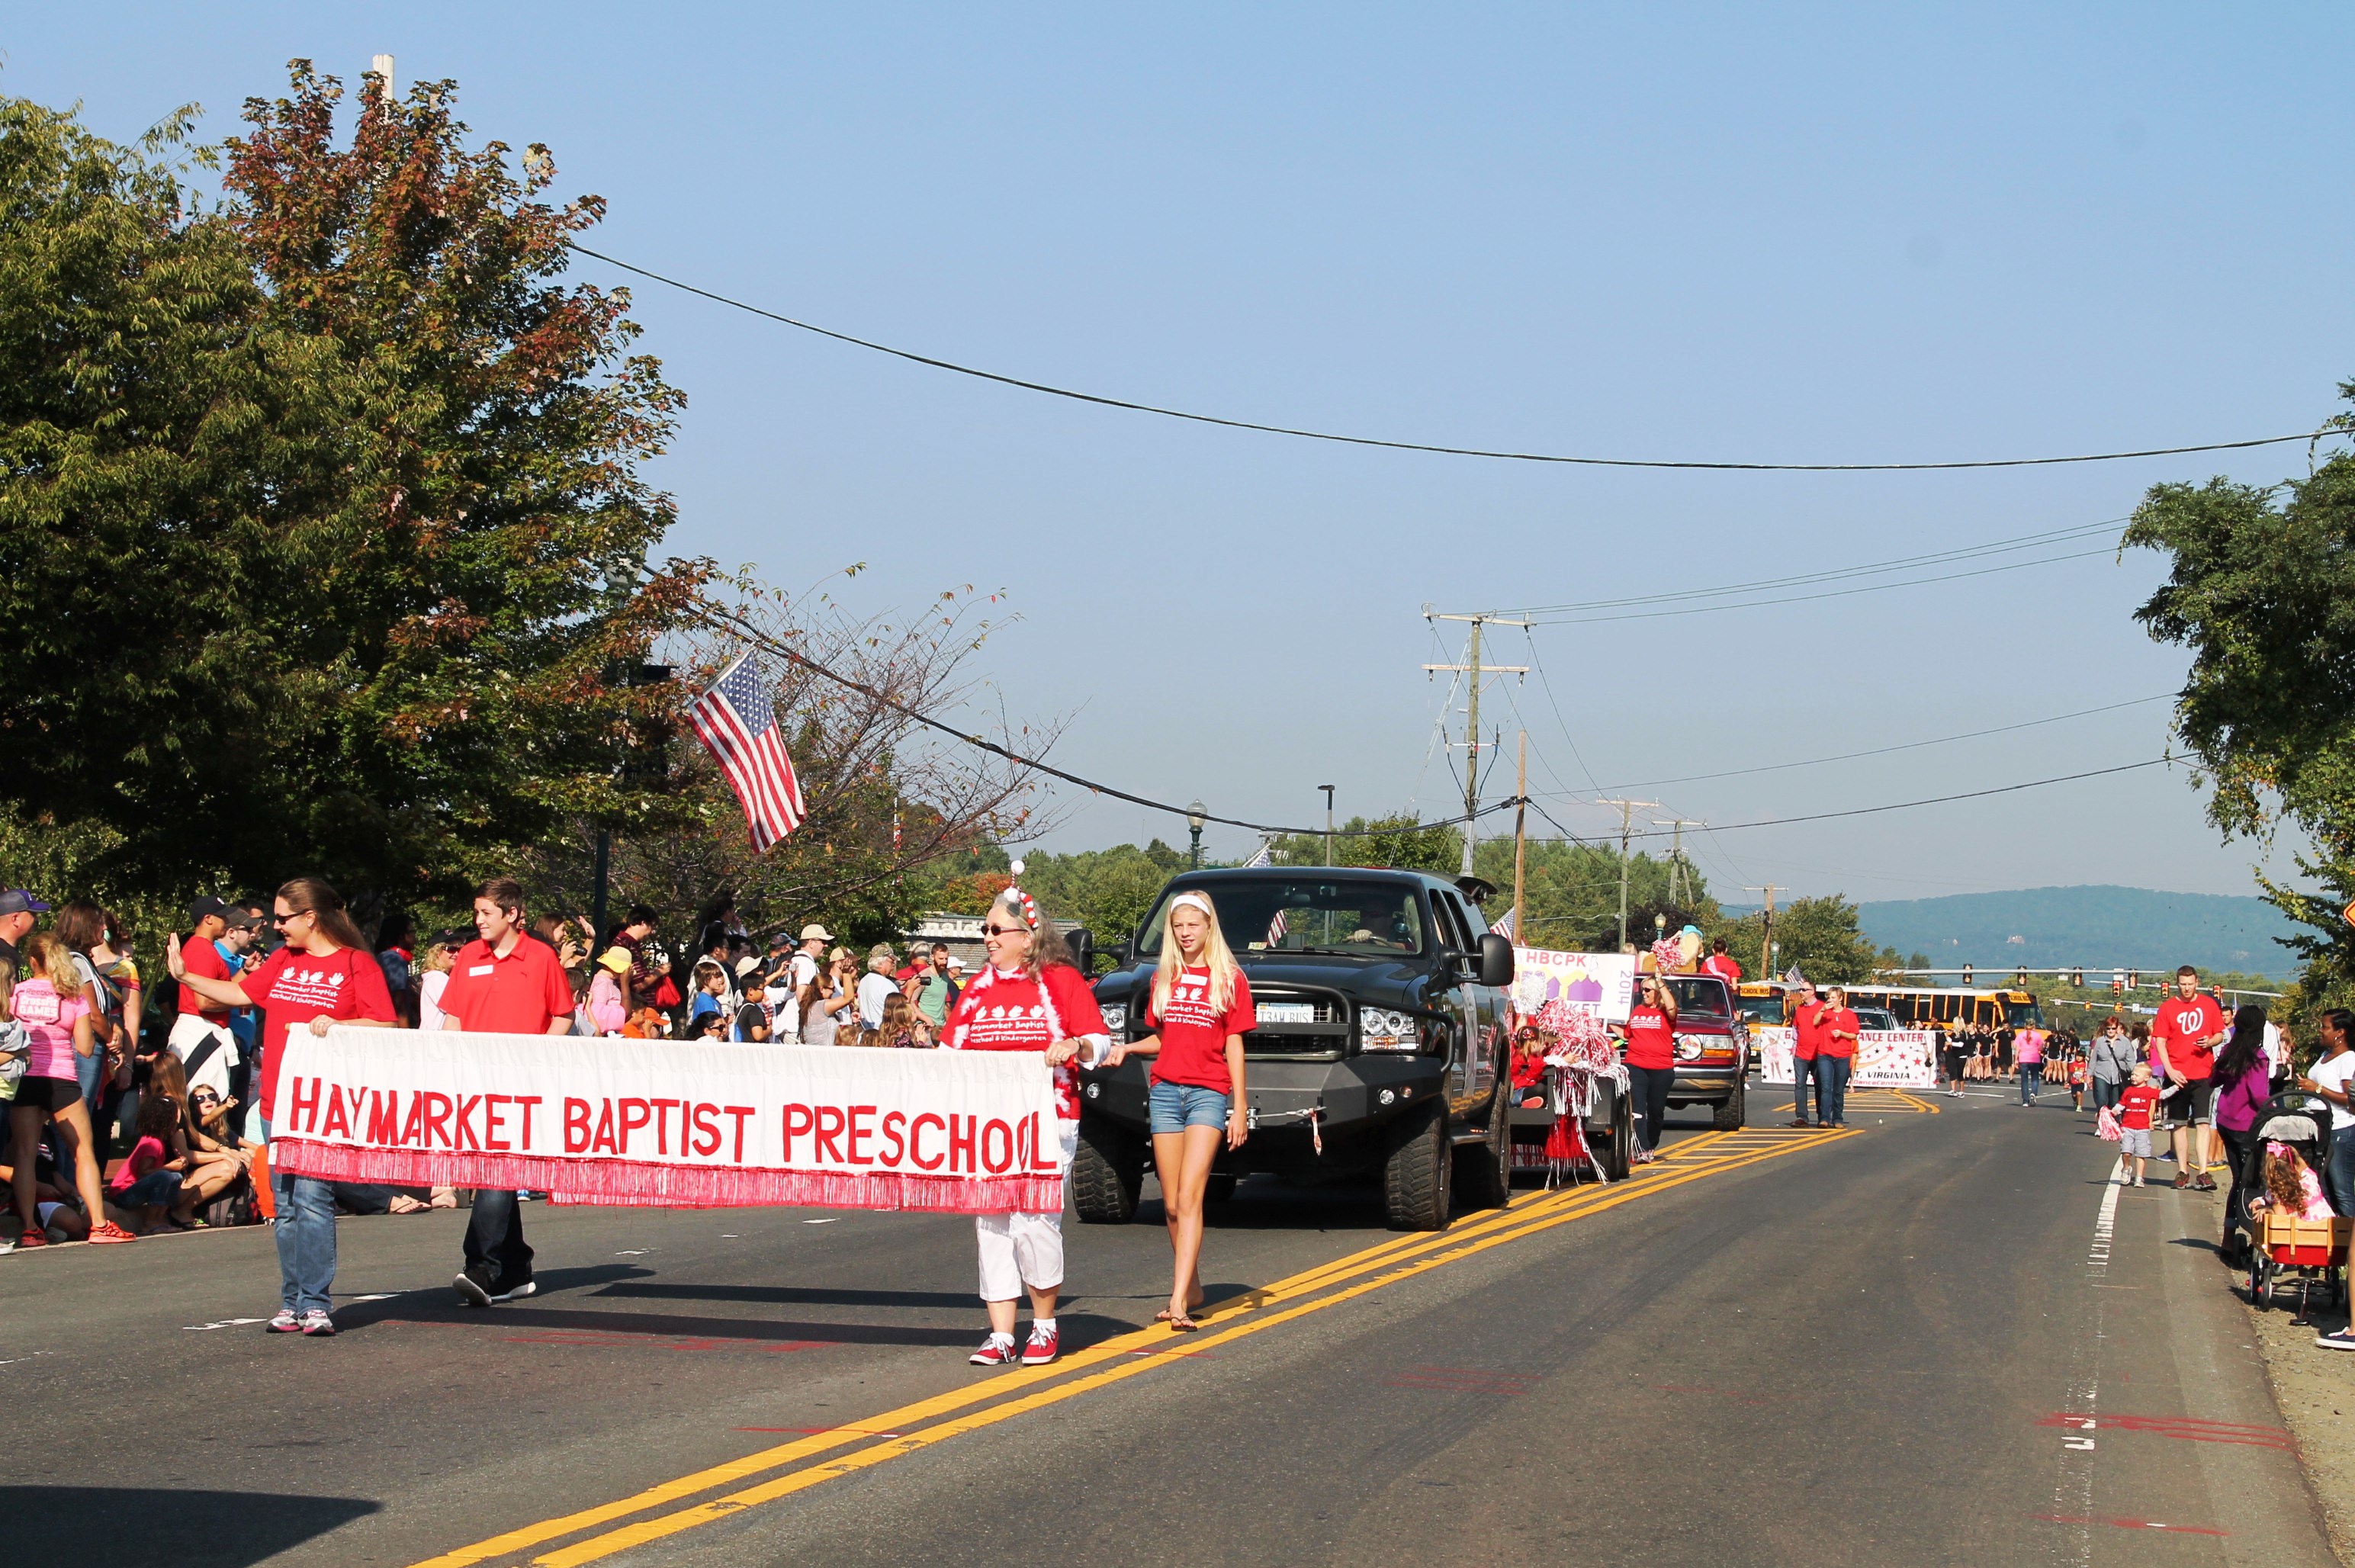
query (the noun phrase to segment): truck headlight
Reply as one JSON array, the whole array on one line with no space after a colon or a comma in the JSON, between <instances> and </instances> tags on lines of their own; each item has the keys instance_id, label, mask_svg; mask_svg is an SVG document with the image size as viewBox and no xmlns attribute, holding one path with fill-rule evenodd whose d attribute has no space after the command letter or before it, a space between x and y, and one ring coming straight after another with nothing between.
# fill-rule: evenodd
<instances>
[{"instance_id":1,"label":"truck headlight","mask_svg":"<svg viewBox=\"0 0 2355 1568\"><path fill-rule=\"evenodd\" d=\"M1117 1035L1125 1030L1127 1024L1127 1006L1124 1003L1114 1003L1103 1006L1100 1010L1108 1033Z\"/></svg>"},{"instance_id":2,"label":"truck headlight","mask_svg":"<svg viewBox=\"0 0 2355 1568\"><path fill-rule=\"evenodd\" d=\"M1416 1020L1412 1015L1401 1011L1362 1007L1358 1013L1360 1046L1362 1050L1412 1052L1421 1048Z\"/></svg>"}]
</instances>

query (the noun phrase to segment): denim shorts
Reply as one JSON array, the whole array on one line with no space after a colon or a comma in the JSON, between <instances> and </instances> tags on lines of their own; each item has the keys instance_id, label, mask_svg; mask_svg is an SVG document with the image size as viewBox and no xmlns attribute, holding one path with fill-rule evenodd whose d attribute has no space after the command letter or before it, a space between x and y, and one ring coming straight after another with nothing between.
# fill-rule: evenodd
<instances>
[{"instance_id":1,"label":"denim shorts","mask_svg":"<svg viewBox=\"0 0 2355 1568\"><path fill-rule=\"evenodd\" d=\"M1154 1135L1177 1134L1192 1125L1225 1130L1231 1104L1230 1095L1206 1087L1157 1082L1150 1085L1149 1101L1151 1130Z\"/></svg>"},{"instance_id":2,"label":"denim shorts","mask_svg":"<svg viewBox=\"0 0 2355 1568\"><path fill-rule=\"evenodd\" d=\"M129 1208L171 1204L177 1200L184 1180L183 1172L159 1169L146 1173L121 1192L108 1195L119 1207Z\"/></svg>"}]
</instances>

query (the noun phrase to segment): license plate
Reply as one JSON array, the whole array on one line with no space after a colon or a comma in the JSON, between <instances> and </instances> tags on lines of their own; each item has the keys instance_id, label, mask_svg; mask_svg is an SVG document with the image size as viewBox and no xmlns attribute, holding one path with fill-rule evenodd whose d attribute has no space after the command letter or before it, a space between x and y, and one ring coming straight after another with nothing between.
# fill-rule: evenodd
<instances>
[{"instance_id":1,"label":"license plate","mask_svg":"<svg viewBox=\"0 0 2355 1568\"><path fill-rule=\"evenodd\" d=\"M1261 1023L1297 1024L1315 1022L1315 1004L1302 1002L1293 1003L1258 1002L1254 1008L1256 1020Z\"/></svg>"}]
</instances>

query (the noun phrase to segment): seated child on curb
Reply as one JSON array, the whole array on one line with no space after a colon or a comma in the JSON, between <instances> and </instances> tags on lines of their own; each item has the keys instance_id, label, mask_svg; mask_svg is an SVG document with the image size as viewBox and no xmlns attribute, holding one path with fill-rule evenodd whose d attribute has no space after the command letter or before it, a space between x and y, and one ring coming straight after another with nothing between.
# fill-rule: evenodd
<instances>
[{"instance_id":1,"label":"seated child on curb","mask_svg":"<svg viewBox=\"0 0 2355 1568\"><path fill-rule=\"evenodd\" d=\"M2151 1132L2153 1113L2161 1096L2153 1085L2148 1066L2139 1063L2134 1068L2130 1084L2121 1093L2118 1109L2122 1158L2132 1157L2134 1168L2129 1186L2146 1186L2147 1166L2152 1152Z\"/></svg>"},{"instance_id":2,"label":"seated child on curb","mask_svg":"<svg viewBox=\"0 0 2355 1568\"><path fill-rule=\"evenodd\" d=\"M2328 1219L2334 1215L2316 1173L2290 1146L2277 1141L2267 1142L2262 1170L2264 1192L2248 1205L2253 1216L2272 1211L2307 1220Z\"/></svg>"}]
</instances>

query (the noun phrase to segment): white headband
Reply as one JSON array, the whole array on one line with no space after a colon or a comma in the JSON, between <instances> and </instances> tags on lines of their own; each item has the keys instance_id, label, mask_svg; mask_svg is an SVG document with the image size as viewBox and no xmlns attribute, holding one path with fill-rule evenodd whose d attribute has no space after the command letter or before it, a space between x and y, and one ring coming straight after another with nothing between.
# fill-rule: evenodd
<instances>
[{"instance_id":1,"label":"white headband","mask_svg":"<svg viewBox=\"0 0 2355 1568\"><path fill-rule=\"evenodd\" d=\"M1193 907L1215 920L1215 911L1209 901L1199 892L1188 891L1177 895L1171 901L1170 911L1173 914L1178 907Z\"/></svg>"}]
</instances>

